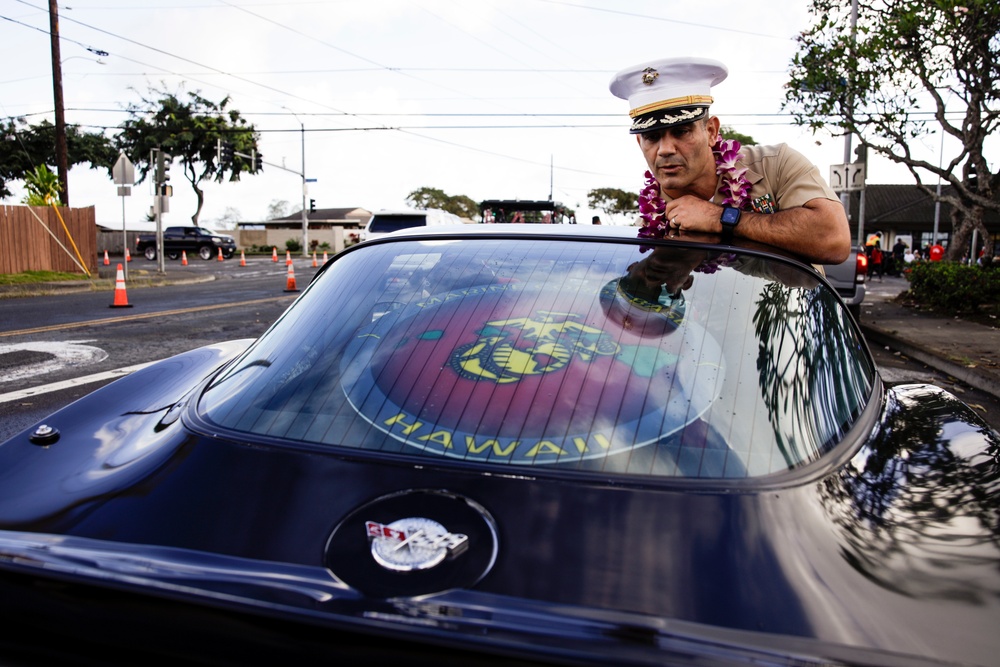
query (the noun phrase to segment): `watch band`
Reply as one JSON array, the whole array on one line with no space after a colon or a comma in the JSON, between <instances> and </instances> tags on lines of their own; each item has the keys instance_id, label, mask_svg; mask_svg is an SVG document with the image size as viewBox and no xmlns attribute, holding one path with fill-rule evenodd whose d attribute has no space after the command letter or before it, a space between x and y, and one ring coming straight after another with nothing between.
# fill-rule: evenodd
<instances>
[{"instance_id":1,"label":"watch band","mask_svg":"<svg viewBox=\"0 0 1000 667\"><path fill-rule=\"evenodd\" d=\"M734 236L734 231L740 220L742 211L740 209L726 205L723 209L720 219L722 230L722 241L727 244L731 244Z\"/></svg>"}]
</instances>

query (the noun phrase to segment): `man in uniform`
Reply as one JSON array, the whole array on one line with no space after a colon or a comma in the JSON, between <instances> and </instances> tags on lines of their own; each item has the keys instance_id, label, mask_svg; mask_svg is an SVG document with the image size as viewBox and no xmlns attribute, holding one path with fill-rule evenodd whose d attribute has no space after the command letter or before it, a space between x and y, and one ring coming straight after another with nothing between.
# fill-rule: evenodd
<instances>
[{"instance_id":1,"label":"man in uniform","mask_svg":"<svg viewBox=\"0 0 1000 667\"><path fill-rule=\"evenodd\" d=\"M644 63L621 71L611 80L611 93L628 101L633 122L630 133L635 134L648 166L648 181L640 202L647 225L640 235L655 236L685 232L722 233L724 242L739 236L787 249L816 264L836 264L847 260L851 249L850 232L842 204L814 165L787 145L740 147L719 137L720 119L709 114L710 88L724 80L729 72L721 62L696 58L672 58Z\"/></svg>"}]
</instances>

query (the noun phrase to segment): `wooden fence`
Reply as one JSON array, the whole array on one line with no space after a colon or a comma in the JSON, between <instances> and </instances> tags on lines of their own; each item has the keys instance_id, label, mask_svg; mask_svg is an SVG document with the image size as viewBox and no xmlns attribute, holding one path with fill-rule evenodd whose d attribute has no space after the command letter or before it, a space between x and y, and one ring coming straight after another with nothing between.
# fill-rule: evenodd
<instances>
[{"instance_id":1,"label":"wooden fence","mask_svg":"<svg viewBox=\"0 0 1000 667\"><path fill-rule=\"evenodd\" d=\"M0 274L14 274L26 271L52 271L72 273L85 273L77 263L82 257L82 264L93 274L97 273L97 231L94 207L80 208L59 207L59 216L52 207L37 207L0 205Z\"/></svg>"}]
</instances>

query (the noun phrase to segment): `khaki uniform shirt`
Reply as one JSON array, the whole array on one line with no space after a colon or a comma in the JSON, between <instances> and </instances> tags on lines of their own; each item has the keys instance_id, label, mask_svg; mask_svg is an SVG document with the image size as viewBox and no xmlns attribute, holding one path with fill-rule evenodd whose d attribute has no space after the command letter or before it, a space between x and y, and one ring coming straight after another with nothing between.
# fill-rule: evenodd
<instances>
[{"instance_id":1,"label":"khaki uniform shirt","mask_svg":"<svg viewBox=\"0 0 1000 667\"><path fill-rule=\"evenodd\" d=\"M762 213L769 213L801 206L812 199L821 198L839 201L839 198L822 177L817 167L807 160L802 154L785 144L769 146L746 146L741 148L742 157L737 165L747 167L746 177L751 184L750 203L742 208ZM713 201L721 202L723 198L717 191Z\"/></svg>"}]
</instances>

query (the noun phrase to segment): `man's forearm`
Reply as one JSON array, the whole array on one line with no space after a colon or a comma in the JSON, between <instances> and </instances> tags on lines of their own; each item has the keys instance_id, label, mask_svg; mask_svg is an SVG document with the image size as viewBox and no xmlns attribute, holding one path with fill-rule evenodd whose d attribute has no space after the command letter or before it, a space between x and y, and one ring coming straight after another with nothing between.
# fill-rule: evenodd
<instances>
[{"instance_id":1,"label":"man's forearm","mask_svg":"<svg viewBox=\"0 0 1000 667\"><path fill-rule=\"evenodd\" d=\"M851 247L850 233L845 213L840 202L816 197L801 206L766 214L743 211L734 232L736 236L783 248L801 256L808 261L817 264L835 264L843 262L849 256ZM722 233L721 215L724 207L690 195L669 201L665 208L665 217L670 227L678 232Z\"/></svg>"},{"instance_id":2,"label":"man's forearm","mask_svg":"<svg viewBox=\"0 0 1000 667\"><path fill-rule=\"evenodd\" d=\"M761 214L746 211L742 213L739 224L735 230L735 235L789 250L812 262L819 264L837 264L847 260L851 249L851 241L848 223L841 203L825 199L814 199L802 206L779 211L771 214Z\"/></svg>"}]
</instances>

